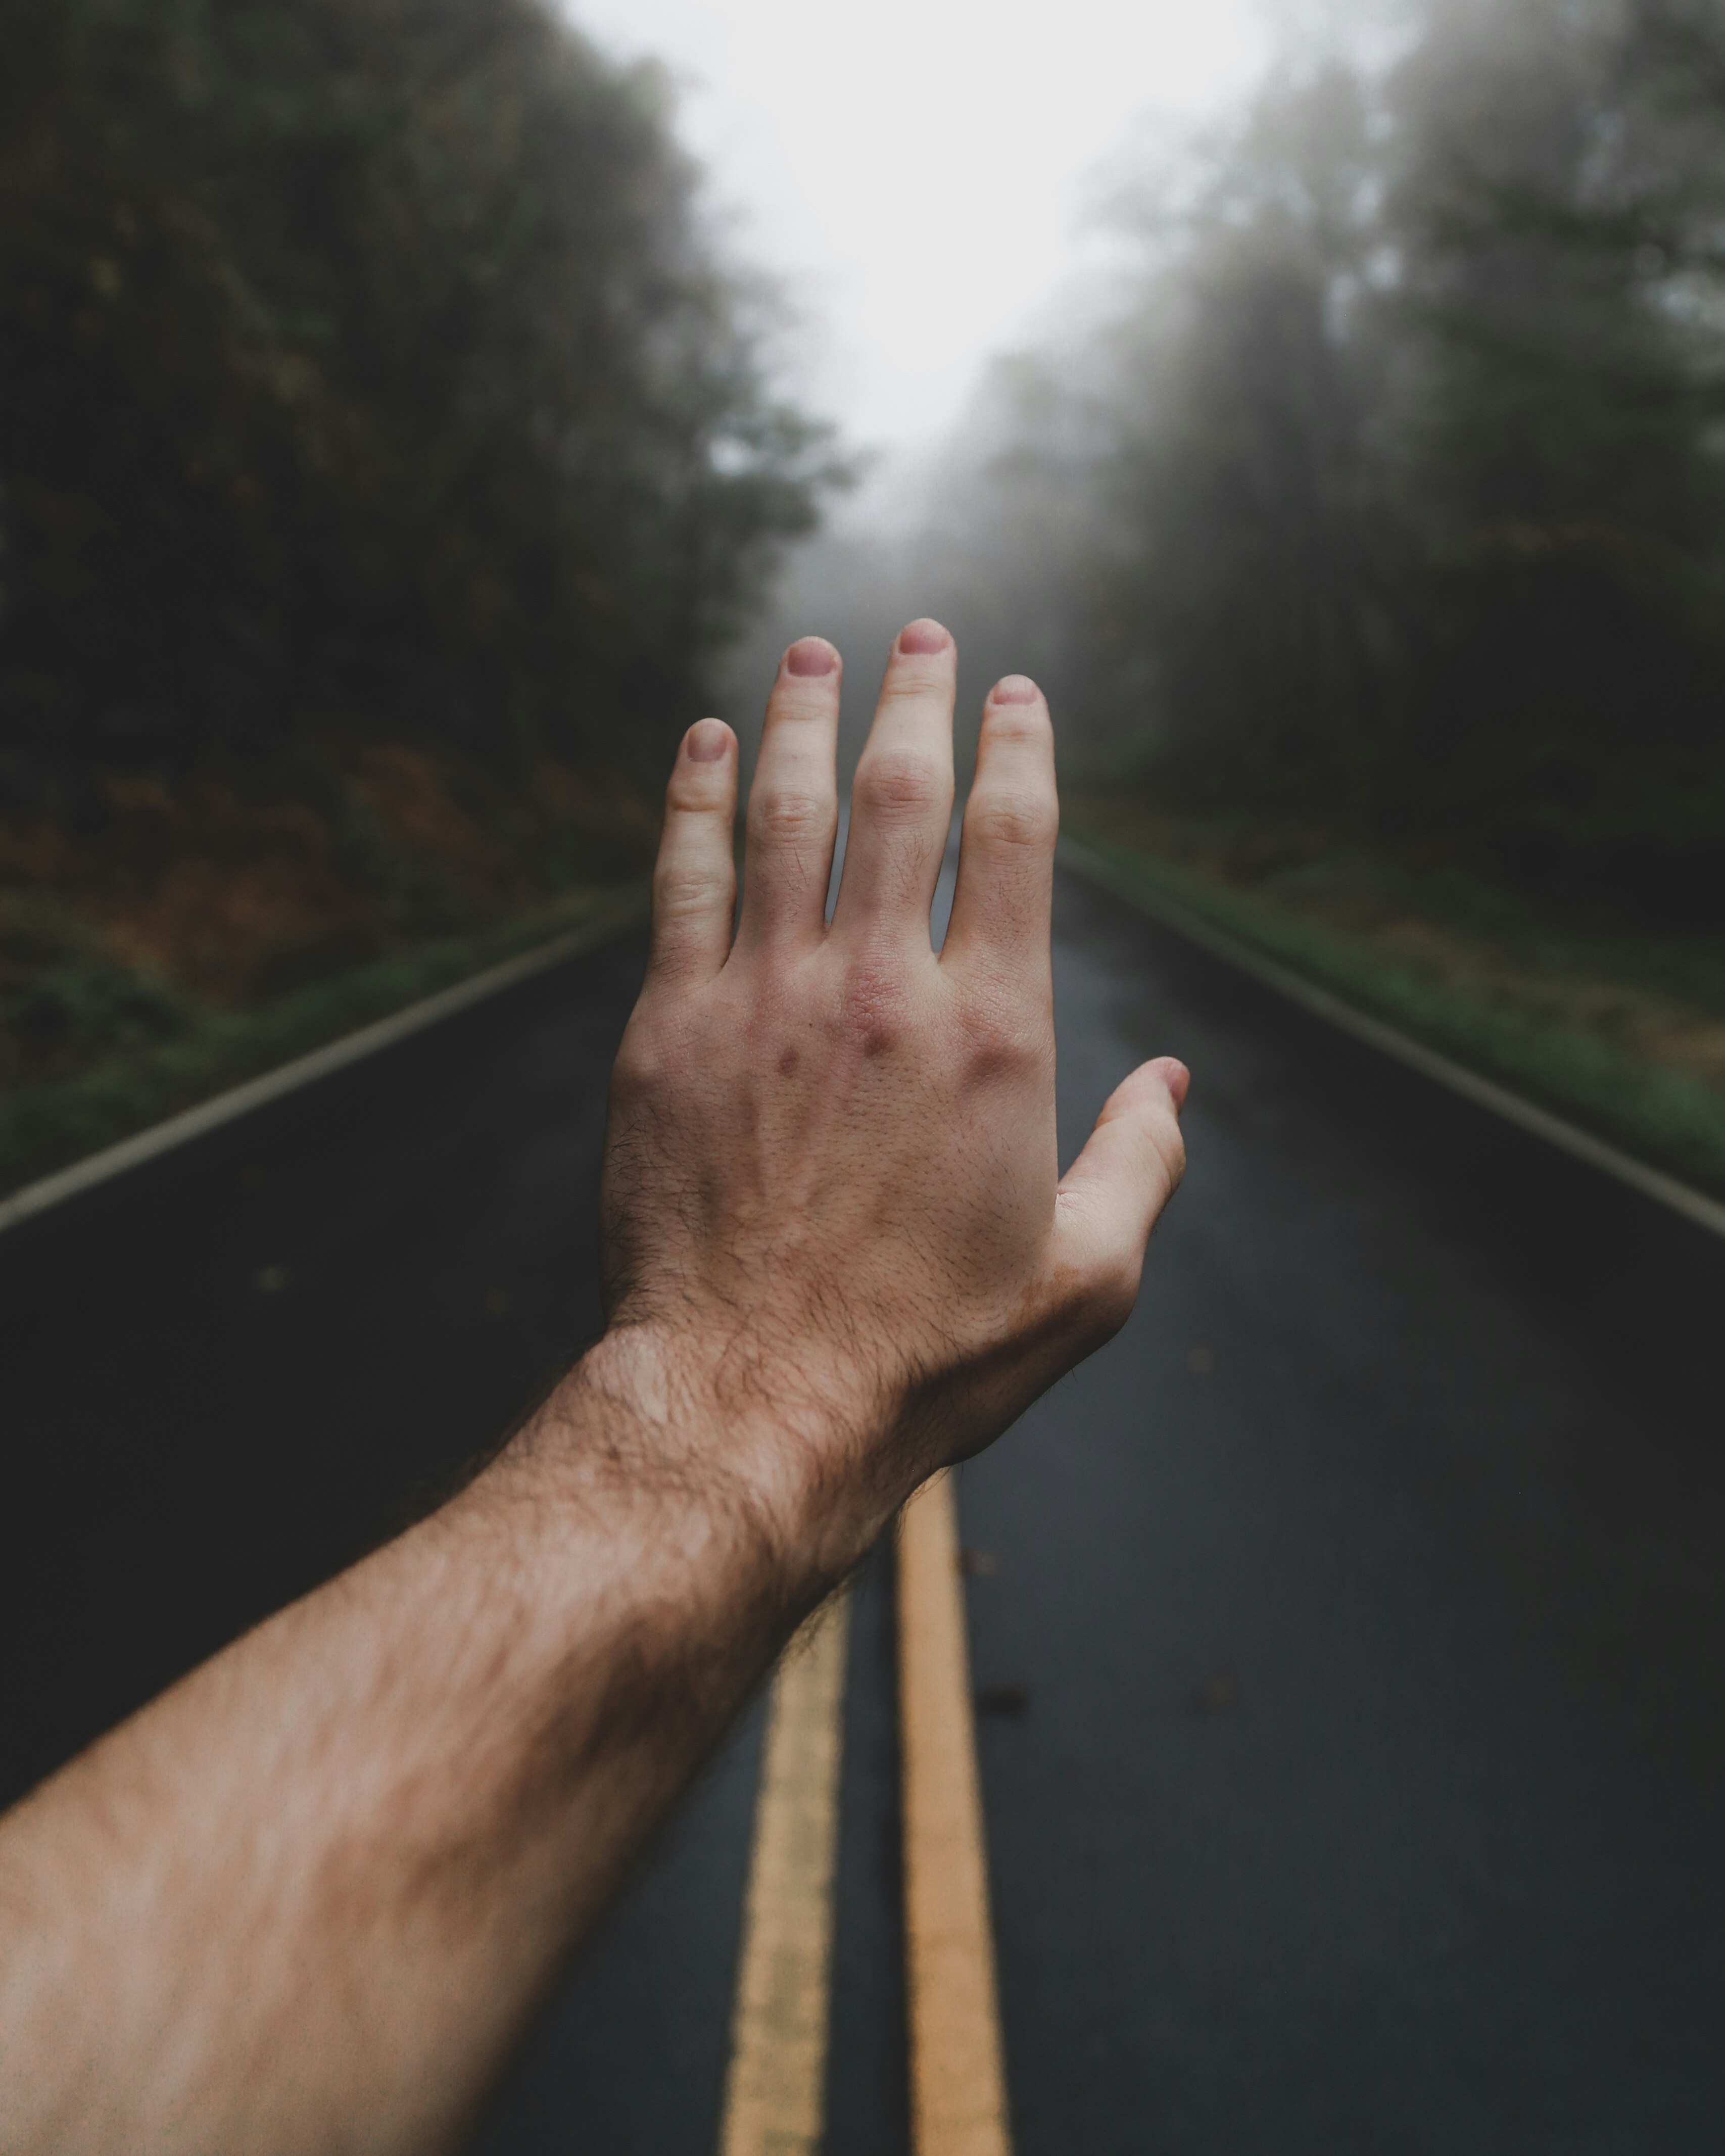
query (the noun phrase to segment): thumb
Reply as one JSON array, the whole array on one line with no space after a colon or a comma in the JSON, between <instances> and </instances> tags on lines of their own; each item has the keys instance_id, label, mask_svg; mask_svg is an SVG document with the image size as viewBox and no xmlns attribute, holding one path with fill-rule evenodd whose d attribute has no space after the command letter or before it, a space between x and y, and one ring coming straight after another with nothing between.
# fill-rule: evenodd
<instances>
[{"instance_id":1,"label":"thumb","mask_svg":"<svg viewBox=\"0 0 1725 2156\"><path fill-rule=\"evenodd\" d=\"M1146 1245L1155 1222L1183 1175L1186 1155L1178 1120L1190 1081L1187 1068L1173 1058L1161 1058L1137 1067L1110 1096L1082 1152L1058 1188L1056 1220L1063 1257L1093 1278L1102 1301L1111 1306L1111 1332L1124 1322L1136 1298Z\"/></svg>"}]
</instances>

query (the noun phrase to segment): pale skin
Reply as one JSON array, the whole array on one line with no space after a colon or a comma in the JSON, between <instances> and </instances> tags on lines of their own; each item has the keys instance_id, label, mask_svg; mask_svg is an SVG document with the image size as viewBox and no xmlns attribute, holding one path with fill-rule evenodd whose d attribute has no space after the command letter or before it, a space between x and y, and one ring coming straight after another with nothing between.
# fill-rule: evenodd
<instances>
[{"instance_id":1,"label":"pale skin","mask_svg":"<svg viewBox=\"0 0 1725 2156\"><path fill-rule=\"evenodd\" d=\"M953 644L936 623L901 633L857 777L841 893L829 927L823 916L837 824L838 654L817 638L790 647L773 689L747 815L744 903L732 941L737 743L715 719L690 730L670 782L648 976L614 1074L603 1209L608 1330L492 1464L442 1511L231 1646L72 1763L0 1821L0 2149L48 2156L440 2151L452 2147L562 1959L796 1625L854 1566L927 1475L988 1445L1047 1384L1117 1330L1134 1303L1148 1233L1180 1177L1183 1067L1164 1058L1126 1077L1064 1180L1056 1161L1049 918L1056 813L1051 726L1041 695L1020 676L998 684L985 705L949 935L935 955L927 922L952 804Z\"/></svg>"}]
</instances>

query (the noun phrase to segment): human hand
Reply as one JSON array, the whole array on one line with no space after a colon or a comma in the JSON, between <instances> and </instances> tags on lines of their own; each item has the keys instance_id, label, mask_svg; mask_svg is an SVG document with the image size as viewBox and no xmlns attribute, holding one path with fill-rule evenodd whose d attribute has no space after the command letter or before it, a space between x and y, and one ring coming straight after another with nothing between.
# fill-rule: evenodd
<instances>
[{"instance_id":1,"label":"human hand","mask_svg":"<svg viewBox=\"0 0 1725 2156\"><path fill-rule=\"evenodd\" d=\"M1150 1228L1181 1173L1179 1064L1147 1064L1122 1083L1070 1173L1057 1181L1049 927L1055 807L1049 716L1029 681L999 683L986 707L949 935L937 957L928 916L950 822L954 649L937 624L916 622L899 637L856 783L843 886L830 928L823 921L836 825L837 653L815 639L791 647L773 690L749 810L745 904L732 939L736 739L714 720L691 730L671 778L649 974L616 1065L603 1202L611 1328L490 1465L447 1505L197 1670L0 1820L0 2109L8 2149L318 2152L354 2144L392 2153L452 2146L563 1957L802 1614L839 1578L927 1474L985 1443L1129 1312Z\"/></svg>"},{"instance_id":2,"label":"human hand","mask_svg":"<svg viewBox=\"0 0 1725 2156\"><path fill-rule=\"evenodd\" d=\"M602 1210L612 1337L650 1351L657 1385L693 1395L726 1426L765 1435L779 1486L855 1497L856 1532L865 1538L928 1472L986 1444L1058 1376L1115 1332L1133 1306L1148 1234L1184 1166L1178 1118L1188 1074L1168 1058L1143 1065L1119 1086L1065 1178L1058 1176L1049 921L1057 814L1051 726L1042 695L1023 676L999 682L985 706L949 931L937 956L928 919L951 822L956 648L944 628L919 620L896 641L855 782L841 888L830 927L824 917L835 838L839 654L813 637L786 652L772 694L748 807L743 904L732 940L737 742L716 719L691 727L674 768L655 885L653 955L614 1073Z\"/></svg>"}]
</instances>

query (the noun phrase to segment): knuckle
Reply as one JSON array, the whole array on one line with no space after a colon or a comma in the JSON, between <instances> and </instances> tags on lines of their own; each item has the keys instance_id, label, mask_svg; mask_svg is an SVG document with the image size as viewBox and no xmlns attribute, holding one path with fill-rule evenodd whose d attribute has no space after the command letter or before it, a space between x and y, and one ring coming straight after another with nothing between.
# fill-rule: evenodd
<instances>
[{"instance_id":1,"label":"knuckle","mask_svg":"<svg viewBox=\"0 0 1725 2156\"><path fill-rule=\"evenodd\" d=\"M1081 1329L1096 1344L1113 1337L1125 1324L1136 1305L1142 1277L1142 1254L1134 1248L1117 1245L1096 1253L1086 1270L1078 1296L1078 1315Z\"/></svg>"},{"instance_id":2,"label":"knuckle","mask_svg":"<svg viewBox=\"0 0 1725 2156\"><path fill-rule=\"evenodd\" d=\"M666 806L673 817L701 817L721 812L730 792L728 767L722 765L692 765L680 758L666 786Z\"/></svg>"},{"instance_id":3,"label":"knuckle","mask_svg":"<svg viewBox=\"0 0 1725 2156\"><path fill-rule=\"evenodd\" d=\"M985 987L963 1004L963 1033L966 1074L973 1084L1018 1080L1042 1070L1052 1039L1048 1013L1029 1005L1011 983L1002 983L996 987Z\"/></svg>"},{"instance_id":4,"label":"knuckle","mask_svg":"<svg viewBox=\"0 0 1725 2156\"><path fill-rule=\"evenodd\" d=\"M769 698L768 722L770 727L786 721L793 726L809 721L827 719L838 699L839 677L836 671L825 676L782 676Z\"/></svg>"},{"instance_id":5,"label":"knuckle","mask_svg":"<svg viewBox=\"0 0 1725 2156\"><path fill-rule=\"evenodd\" d=\"M1183 1178L1187 1165L1187 1153L1183 1137L1177 1125L1170 1135L1158 1141L1158 1148L1168 1179L1168 1196L1178 1188Z\"/></svg>"},{"instance_id":6,"label":"knuckle","mask_svg":"<svg viewBox=\"0 0 1725 2156\"><path fill-rule=\"evenodd\" d=\"M750 802L751 833L759 840L775 845L798 845L809 844L824 834L829 814L825 803L809 794L780 787L757 792Z\"/></svg>"},{"instance_id":7,"label":"knuckle","mask_svg":"<svg viewBox=\"0 0 1725 2156\"><path fill-rule=\"evenodd\" d=\"M1092 1288L1092 1302L1096 1320L1110 1337L1124 1325L1136 1305L1142 1276L1142 1257L1136 1250L1119 1250L1104 1259L1097 1269Z\"/></svg>"},{"instance_id":8,"label":"knuckle","mask_svg":"<svg viewBox=\"0 0 1725 2156\"><path fill-rule=\"evenodd\" d=\"M971 1084L978 1087L1016 1085L1040 1075L1045 1060L1042 1045L1022 1029L1015 1030L1002 1027L972 1034L968 1045L966 1070Z\"/></svg>"},{"instance_id":9,"label":"knuckle","mask_svg":"<svg viewBox=\"0 0 1725 2156\"><path fill-rule=\"evenodd\" d=\"M984 720L988 744L992 747L1023 747L1041 749L1051 745L1053 732L1051 719L1042 705L991 705Z\"/></svg>"},{"instance_id":10,"label":"knuckle","mask_svg":"<svg viewBox=\"0 0 1725 2156\"><path fill-rule=\"evenodd\" d=\"M945 793L944 772L930 758L906 752L886 752L866 759L857 773L854 790L859 802L870 814L886 819L903 819L923 816L941 805Z\"/></svg>"},{"instance_id":11,"label":"knuckle","mask_svg":"<svg viewBox=\"0 0 1725 2156\"><path fill-rule=\"evenodd\" d=\"M655 917L663 921L680 921L711 909L723 898L728 897L729 878L705 865L661 861L655 869L653 882L653 901Z\"/></svg>"},{"instance_id":12,"label":"knuckle","mask_svg":"<svg viewBox=\"0 0 1725 2156\"><path fill-rule=\"evenodd\" d=\"M909 997L901 969L885 956L865 956L849 969L845 979L839 1011L839 1025L847 1041L866 1058L886 1055L902 1044L909 1026Z\"/></svg>"},{"instance_id":13,"label":"knuckle","mask_svg":"<svg viewBox=\"0 0 1725 2156\"><path fill-rule=\"evenodd\" d=\"M1111 1244L1086 1250L1084 1255L1062 1266L1049 1288L1049 1307L1054 1326L1081 1357L1093 1352L1120 1331L1134 1309L1140 1285L1142 1260L1137 1251Z\"/></svg>"},{"instance_id":14,"label":"knuckle","mask_svg":"<svg viewBox=\"0 0 1725 2156\"><path fill-rule=\"evenodd\" d=\"M1160 1202L1163 1203L1178 1188L1186 1168L1186 1152L1183 1134L1172 1113L1163 1113L1146 1119L1140 1133L1141 1158L1147 1173L1159 1172L1164 1185Z\"/></svg>"},{"instance_id":15,"label":"knuckle","mask_svg":"<svg viewBox=\"0 0 1725 2156\"><path fill-rule=\"evenodd\" d=\"M657 1082L665 1063L665 1045L650 1019L639 1008L624 1033L613 1068L612 1083L614 1093L626 1100L652 1091Z\"/></svg>"},{"instance_id":16,"label":"knuckle","mask_svg":"<svg viewBox=\"0 0 1725 2156\"><path fill-rule=\"evenodd\" d=\"M1005 852L1040 851L1052 848L1058 831L1058 808L1051 794L1027 788L990 789L973 803L970 818L973 835L987 847Z\"/></svg>"}]
</instances>

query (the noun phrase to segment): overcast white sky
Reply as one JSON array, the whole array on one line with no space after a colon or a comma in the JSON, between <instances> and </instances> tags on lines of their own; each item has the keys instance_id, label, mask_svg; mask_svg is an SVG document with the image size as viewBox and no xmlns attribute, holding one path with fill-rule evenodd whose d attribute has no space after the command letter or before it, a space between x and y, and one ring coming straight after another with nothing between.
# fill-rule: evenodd
<instances>
[{"instance_id":1,"label":"overcast white sky","mask_svg":"<svg viewBox=\"0 0 1725 2156\"><path fill-rule=\"evenodd\" d=\"M740 243L749 257L785 276L812 323L799 387L856 442L896 449L939 433L955 419L985 357L1014 341L1078 264L1076 244L1091 177L1143 114L1199 115L1249 84L1268 51L1268 27L1255 0L565 0L572 18L615 54L659 55L685 85L681 133L708 164L717 201L741 213Z\"/></svg>"}]
</instances>

